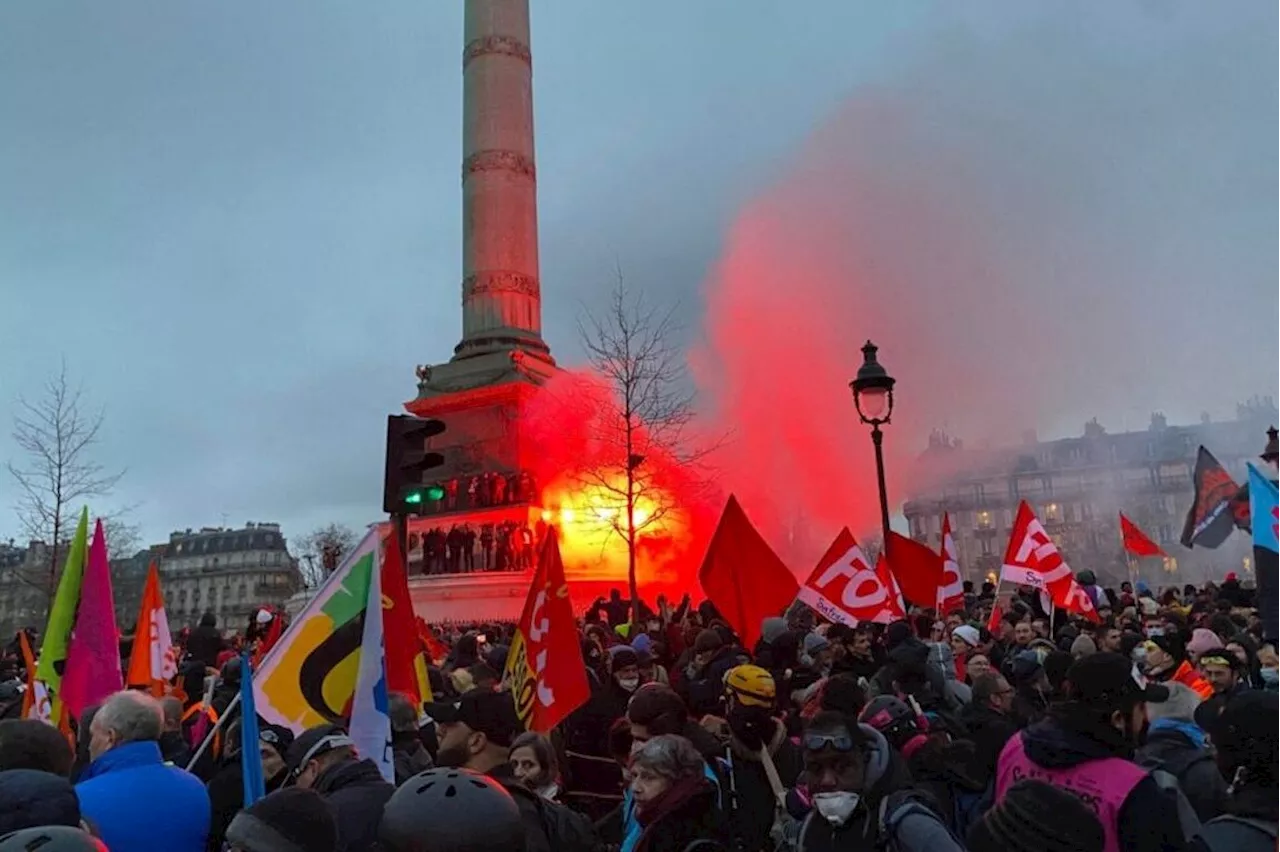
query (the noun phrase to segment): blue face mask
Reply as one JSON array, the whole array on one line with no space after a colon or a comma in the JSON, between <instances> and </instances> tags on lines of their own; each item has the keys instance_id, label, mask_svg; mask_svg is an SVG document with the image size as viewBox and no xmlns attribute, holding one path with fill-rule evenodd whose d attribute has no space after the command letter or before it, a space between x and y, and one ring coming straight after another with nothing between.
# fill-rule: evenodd
<instances>
[{"instance_id":1,"label":"blue face mask","mask_svg":"<svg viewBox=\"0 0 1280 852\"><path fill-rule=\"evenodd\" d=\"M1274 688L1280 685L1280 671L1276 668L1262 668L1260 672L1264 685L1269 688Z\"/></svg>"}]
</instances>

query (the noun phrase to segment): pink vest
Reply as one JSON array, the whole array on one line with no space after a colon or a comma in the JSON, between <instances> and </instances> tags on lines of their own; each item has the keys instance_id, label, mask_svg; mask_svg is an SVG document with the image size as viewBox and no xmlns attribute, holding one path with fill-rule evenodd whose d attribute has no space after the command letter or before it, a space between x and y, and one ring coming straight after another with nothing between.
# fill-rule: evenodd
<instances>
[{"instance_id":1,"label":"pink vest","mask_svg":"<svg viewBox=\"0 0 1280 852\"><path fill-rule=\"evenodd\" d=\"M1075 795L1096 814L1103 828L1105 839L1104 852L1121 852L1118 831L1118 818L1122 805L1135 786L1147 776L1146 772L1132 762L1118 758L1108 758L1088 761L1072 767L1046 768L1032 762L1026 754L1022 741L1023 733L1019 733L1010 739L1000 755L997 767L995 801L998 805L1004 798L1010 788L1020 781L1031 779L1045 782Z\"/></svg>"}]
</instances>

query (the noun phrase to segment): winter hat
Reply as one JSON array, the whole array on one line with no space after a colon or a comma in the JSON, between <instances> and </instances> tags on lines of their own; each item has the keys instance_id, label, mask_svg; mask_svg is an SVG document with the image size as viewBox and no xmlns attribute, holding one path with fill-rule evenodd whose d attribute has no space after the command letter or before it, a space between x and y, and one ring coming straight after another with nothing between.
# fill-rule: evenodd
<instances>
[{"instance_id":1,"label":"winter hat","mask_svg":"<svg viewBox=\"0 0 1280 852\"><path fill-rule=\"evenodd\" d=\"M1198 657L1209 651L1219 649L1223 647L1222 641L1215 632L1207 628L1197 628L1193 631L1191 640L1186 645L1186 649L1189 653Z\"/></svg>"},{"instance_id":2,"label":"winter hat","mask_svg":"<svg viewBox=\"0 0 1280 852\"><path fill-rule=\"evenodd\" d=\"M786 619L781 617L771 617L763 619L761 632L762 640L767 644L773 644L775 640L787 632L788 627Z\"/></svg>"},{"instance_id":3,"label":"winter hat","mask_svg":"<svg viewBox=\"0 0 1280 852\"><path fill-rule=\"evenodd\" d=\"M980 821L973 826L968 835L968 849L972 852L1102 852L1105 841L1103 827L1093 812L1075 796L1041 781L1025 780L1014 785L1002 800L990 808Z\"/></svg>"},{"instance_id":4,"label":"winter hat","mask_svg":"<svg viewBox=\"0 0 1280 852\"><path fill-rule=\"evenodd\" d=\"M1080 634L1072 643L1069 651L1072 657L1077 658L1097 653L1097 646L1093 639L1087 634Z\"/></svg>"},{"instance_id":5,"label":"winter hat","mask_svg":"<svg viewBox=\"0 0 1280 852\"><path fill-rule=\"evenodd\" d=\"M720 634L714 629L707 628L698 633L694 645L694 653L706 653L718 650L722 647L724 643Z\"/></svg>"},{"instance_id":6,"label":"winter hat","mask_svg":"<svg viewBox=\"0 0 1280 852\"><path fill-rule=\"evenodd\" d=\"M830 647L830 643L823 635L816 633L810 633L805 636L804 643L804 652L811 657L816 654Z\"/></svg>"},{"instance_id":7,"label":"winter hat","mask_svg":"<svg viewBox=\"0 0 1280 852\"><path fill-rule=\"evenodd\" d=\"M887 649L891 649L911 638L912 634L910 625L905 620L899 620L888 625L885 632L885 645Z\"/></svg>"},{"instance_id":8,"label":"winter hat","mask_svg":"<svg viewBox=\"0 0 1280 852\"><path fill-rule=\"evenodd\" d=\"M319 795L308 789L292 787L275 791L235 816L226 832L226 840L237 848L252 852L336 852L338 846L337 827L329 807Z\"/></svg>"},{"instance_id":9,"label":"winter hat","mask_svg":"<svg viewBox=\"0 0 1280 852\"><path fill-rule=\"evenodd\" d=\"M952 632L952 636L957 636L970 648L980 645L980 634L977 628L971 625L965 624L956 627Z\"/></svg>"},{"instance_id":10,"label":"winter hat","mask_svg":"<svg viewBox=\"0 0 1280 852\"><path fill-rule=\"evenodd\" d=\"M74 788L68 779L41 771L26 769L14 769L0 772L0 835L26 828L57 825L79 827L81 818L79 802Z\"/></svg>"},{"instance_id":11,"label":"winter hat","mask_svg":"<svg viewBox=\"0 0 1280 852\"><path fill-rule=\"evenodd\" d=\"M631 643L631 647L638 653L649 653L652 649L652 639L648 633L640 633Z\"/></svg>"},{"instance_id":12,"label":"winter hat","mask_svg":"<svg viewBox=\"0 0 1280 852\"><path fill-rule=\"evenodd\" d=\"M630 645L618 645L609 649L610 667L610 672L616 672L629 666L638 666L639 662L637 653Z\"/></svg>"},{"instance_id":13,"label":"winter hat","mask_svg":"<svg viewBox=\"0 0 1280 852\"><path fill-rule=\"evenodd\" d=\"M259 732L259 742L269 744L283 759L294 740L294 734L290 728L283 726L260 723Z\"/></svg>"}]
</instances>

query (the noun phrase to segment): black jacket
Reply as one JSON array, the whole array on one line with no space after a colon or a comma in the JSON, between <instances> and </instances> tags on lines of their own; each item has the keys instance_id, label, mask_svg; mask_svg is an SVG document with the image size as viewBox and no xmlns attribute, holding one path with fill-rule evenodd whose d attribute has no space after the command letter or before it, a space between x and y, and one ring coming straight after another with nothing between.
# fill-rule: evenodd
<instances>
[{"instance_id":1,"label":"black jacket","mask_svg":"<svg viewBox=\"0 0 1280 852\"><path fill-rule=\"evenodd\" d=\"M1149 732L1146 743L1138 749L1134 760L1147 770L1161 769L1177 777L1181 790L1203 823L1225 812L1227 801L1227 785L1210 750L1197 745L1187 734L1175 728L1158 727Z\"/></svg>"},{"instance_id":2,"label":"black jacket","mask_svg":"<svg viewBox=\"0 0 1280 852\"><path fill-rule=\"evenodd\" d=\"M396 788L382 777L378 768L371 760L357 760L353 759L328 768L317 779L313 788L330 805L338 830L340 852L375 852L379 849L377 837L383 809Z\"/></svg>"},{"instance_id":3,"label":"black jacket","mask_svg":"<svg viewBox=\"0 0 1280 852\"><path fill-rule=\"evenodd\" d=\"M595 829L586 818L562 805L544 800L516 779L509 765L504 764L489 772L490 777L502 784L517 802L525 826L526 846L525 852L591 852L595 845Z\"/></svg>"},{"instance_id":4,"label":"black jacket","mask_svg":"<svg viewBox=\"0 0 1280 852\"><path fill-rule=\"evenodd\" d=\"M723 790L729 791L730 832L743 842L733 847L753 852L774 849L769 839L776 808L776 800L758 752L751 752L735 739L727 749L732 773L731 784L722 785ZM776 722L776 731L769 744L769 751L784 791L793 788L803 768L803 755L799 746L788 738L782 722Z\"/></svg>"},{"instance_id":5,"label":"black jacket","mask_svg":"<svg viewBox=\"0 0 1280 852\"><path fill-rule=\"evenodd\" d=\"M706 840L724 843L725 822L724 816L717 804L717 792L711 782L706 782L697 792L649 825L645 827L635 848L635 852L683 852L693 841Z\"/></svg>"},{"instance_id":6,"label":"black jacket","mask_svg":"<svg viewBox=\"0 0 1280 852\"><path fill-rule=\"evenodd\" d=\"M1276 848L1278 795L1274 787L1267 788L1246 784L1239 788L1228 803L1228 816L1221 817L1203 826L1198 838L1193 841L1190 848L1196 852L1273 852ZM1263 828L1269 826L1270 834Z\"/></svg>"},{"instance_id":7,"label":"black jacket","mask_svg":"<svg viewBox=\"0 0 1280 852\"><path fill-rule=\"evenodd\" d=\"M984 770L984 781L993 778L999 756L1008 740L1017 732L1017 725L1011 716L999 712L985 704L971 703L962 710L961 718L968 730L969 738L974 743L975 755L975 764Z\"/></svg>"},{"instance_id":8,"label":"black jacket","mask_svg":"<svg viewBox=\"0 0 1280 852\"><path fill-rule=\"evenodd\" d=\"M1111 757L1129 757L1122 734L1110 726L1091 727L1076 723L1066 723L1052 716L1020 733L1024 748L1031 762L1046 768L1061 769ZM1185 847L1175 803L1160 790L1155 780L1148 775L1133 788L1119 809L1116 828L1120 847L1127 852L1177 852Z\"/></svg>"},{"instance_id":9,"label":"black jacket","mask_svg":"<svg viewBox=\"0 0 1280 852\"><path fill-rule=\"evenodd\" d=\"M201 624L192 630L187 639L186 648L187 655L191 658L197 660L208 668L216 668L219 654L226 647L220 632L215 625L207 623L207 620L202 620Z\"/></svg>"}]
</instances>

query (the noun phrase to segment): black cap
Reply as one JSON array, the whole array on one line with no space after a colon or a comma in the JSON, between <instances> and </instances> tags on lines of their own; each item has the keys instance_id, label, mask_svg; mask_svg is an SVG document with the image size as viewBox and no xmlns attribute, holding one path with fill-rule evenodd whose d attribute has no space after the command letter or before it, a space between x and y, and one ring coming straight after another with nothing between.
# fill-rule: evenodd
<instances>
[{"instance_id":1,"label":"black cap","mask_svg":"<svg viewBox=\"0 0 1280 852\"><path fill-rule=\"evenodd\" d=\"M325 724L308 729L298 736L288 748L285 760L290 779L296 778L309 762L334 749L354 744L344 728L335 724Z\"/></svg>"},{"instance_id":2,"label":"black cap","mask_svg":"<svg viewBox=\"0 0 1280 852\"><path fill-rule=\"evenodd\" d=\"M492 741L501 746L509 746L514 738L523 728L516 713L511 693L474 689L463 694L457 702L433 702L425 705L425 712L438 723L462 723L474 731L483 733Z\"/></svg>"},{"instance_id":3,"label":"black cap","mask_svg":"<svg viewBox=\"0 0 1280 852\"><path fill-rule=\"evenodd\" d=\"M1116 653L1102 652L1084 657L1074 663L1067 672L1068 699L1089 705L1117 707L1128 701L1158 703L1168 700L1170 692L1166 687L1147 681L1128 658Z\"/></svg>"}]
</instances>

